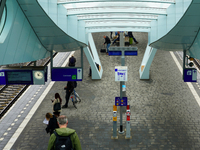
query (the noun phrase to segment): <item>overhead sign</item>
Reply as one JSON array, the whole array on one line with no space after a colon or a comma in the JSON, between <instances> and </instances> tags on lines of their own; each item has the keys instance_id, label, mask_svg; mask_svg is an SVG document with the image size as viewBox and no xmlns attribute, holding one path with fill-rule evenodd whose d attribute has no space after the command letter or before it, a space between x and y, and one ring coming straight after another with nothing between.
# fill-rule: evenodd
<instances>
[{"instance_id":1,"label":"overhead sign","mask_svg":"<svg viewBox=\"0 0 200 150\"><path fill-rule=\"evenodd\" d=\"M137 54L138 48L136 47L118 47L114 46L116 47L110 47L109 50L109 55L112 56L118 56L122 55L122 51L124 51L124 55L127 56L137 56Z\"/></svg>"},{"instance_id":2,"label":"overhead sign","mask_svg":"<svg viewBox=\"0 0 200 150\"><path fill-rule=\"evenodd\" d=\"M127 106L127 97L122 97L122 99L119 97L115 97L115 106Z\"/></svg>"},{"instance_id":3,"label":"overhead sign","mask_svg":"<svg viewBox=\"0 0 200 150\"><path fill-rule=\"evenodd\" d=\"M28 84L32 83L33 78L32 75L32 71L30 70L16 70L12 71L8 71L6 72L7 76L7 81L5 81L9 84L17 84L15 83L22 84Z\"/></svg>"},{"instance_id":4,"label":"overhead sign","mask_svg":"<svg viewBox=\"0 0 200 150\"><path fill-rule=\"evenodd\" d=\"M197 69L193 68L185 68L184 71L184 82L197 82Z\"/></svg>"},{"instance_id":5,"label":"overhead sign","mask_svg":"<svg viewBox=\"0 0 200 150\"><path fill-rule=\"evenodd\" d=\"M122 52L120 51L109 51L109 56L121 56L122 54ZM126 56L137 56L137 51L125 51L124 54Z\"/></svg>"},{"instance_id":6,"label":"overhead sign","mask_svg":"<svg viewBox=\"0 0 200 150\"><path fill-rule=\"evenodd\" d=\"M82 68L52 68L51 71L51 80L54 81L82 81Z\"/></svg>"},{"instance_id":7,"label":"overhead sign","mask_svg":"<svg viewBox=\"0 0 200 150\"><path fill-rule=\"evenodd\" d=\"M26 67L22 68L16 67L11 67L9 68L0 68L0 85L20 84L34 84L38 85L45 84L45 81L47 81L47 67Z\"/></svg>"},{"instance_id":8,"label":"overhead sign","mask_svg":"<svg viewBox=\"0 0 200 150\"><path fill-rule=\"evenodd\" d=\"M115 66L115 81L127 81L127 66Z\"/></svg>"}]
</instances>

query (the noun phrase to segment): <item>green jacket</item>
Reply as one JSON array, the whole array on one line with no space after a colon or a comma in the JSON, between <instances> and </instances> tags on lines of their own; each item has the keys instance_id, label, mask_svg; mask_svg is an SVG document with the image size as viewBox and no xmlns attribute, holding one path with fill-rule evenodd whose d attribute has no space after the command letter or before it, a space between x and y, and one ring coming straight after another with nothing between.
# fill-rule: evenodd
<instances>
[{"instance_id":1,"label":"green jacket","mask_svg":"<svg viewBox=\"0 0 200 150\"><path fill-rule=\"evenodd\" d=\"M75 131L74 129L66 128L58 128L54 130L59 134L57 135L64 136L69 136L70 134L70 138L72 142L73 149L76 150L81 150L81 146L78 136ZM46 150L54 150L54 145L56 138L55 134L53 133L50 138L49 141L48 145L48 149Z\"/></svg>"}]
</instances>

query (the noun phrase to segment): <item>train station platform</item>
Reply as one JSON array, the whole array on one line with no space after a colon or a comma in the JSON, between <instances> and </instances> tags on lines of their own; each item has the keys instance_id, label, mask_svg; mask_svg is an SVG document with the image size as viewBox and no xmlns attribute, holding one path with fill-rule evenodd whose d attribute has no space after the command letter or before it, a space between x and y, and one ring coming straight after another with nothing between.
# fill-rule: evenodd
<instances>
[{"instance_id":1,"label":"train station platform","mask_svg":"<svg viewBox=\"0 0 200 150\"><path fill-rule=\"evenodd\" d=\"M76 130L80 140L81 144L83 150L200 150L200 105L199 74L198 77L198 83L184 83L182 79L182 59L180 52L171 52L158 50L152 63L150 73L150 80L140 80L139 75L139 69L147 43L148 35L145 33L135 33L134 35L138 42L138 56L125 56L126 67L128 65L128 80L126 83L126 94L130 105L131 117L131 139L125 139L125 134L118 134L119 139L111 139L113 123L112 119L113 111L113 106L115 103L115 97L120 97L120 83L115 81L115 74L114 70L115 66L120 66L120 56L109 56L99 51L103 46L104 40L103 35L109 35L109 33L96 33L92 35L98 51L104 72L101 80L93 80L88 76L89 70L89 64L84 54L84 60L83 81L78 83L76 90L82 99L81 103L77 104L78 109L74 108L71 101L67 109L63 109L61 114L66 115L69 121L68 127ZM67 82L53 82L49 81L45 85L41 86L34 85L29 87L19 100L5 116L0 121L0 149L7 150L43 150L47 149L49 137L45 130L46 126L43 122L46 112L52 112L52 105L51 100L56 92L60 93L62 99L65 101L65 93L64 88ZM69 54L61 54L55 58L55 65L62 66ZM77 59L77 67L79 64L80 52L76 50L75 55ZM123 126L125 129L125 114L123 114ZM119 128L119 108L118 110L118 130Z\"/></svg>"}]
</instances>

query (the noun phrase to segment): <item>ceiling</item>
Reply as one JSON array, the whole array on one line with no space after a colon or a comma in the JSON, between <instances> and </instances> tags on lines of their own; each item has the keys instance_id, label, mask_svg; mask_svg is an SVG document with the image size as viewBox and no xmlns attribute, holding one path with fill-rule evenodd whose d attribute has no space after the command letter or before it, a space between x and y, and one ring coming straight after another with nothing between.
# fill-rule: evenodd
<instances>
[{"instance_id":1,"label":"ceiling","mask_svg":"<svg viewBox=\"0 0 200 150\"><path fill-rule=\"evenodd\" d=\"M58 5L63 5L67 10L67 16L73 16L73 15L77 16L78 20L82 20L86 22L85 23L86 30L98 29L105 29L109 28L109 31L115 31L116 28L123 28L123 31L133 30L131 31L148 32L150 31L150 25L151 21L157 19L159 15L167 15L166 9L171 5L175 3L175 0L58 0Z\"/></svg>"}]
</instances>

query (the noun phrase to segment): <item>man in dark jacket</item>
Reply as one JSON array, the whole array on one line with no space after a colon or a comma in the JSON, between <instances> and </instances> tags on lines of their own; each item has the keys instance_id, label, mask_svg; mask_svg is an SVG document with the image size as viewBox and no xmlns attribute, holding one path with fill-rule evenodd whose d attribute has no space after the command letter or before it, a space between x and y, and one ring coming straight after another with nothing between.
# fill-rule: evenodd
<instances>
[{"instance_id":1,"label":"man in dark jacket","mask_svg":"<svg viewBox=\"0 0 200 150\"><path fill-rule=\"evenodd\" d=\"M103 36L105 40L104 45L107 44L107 55L109 53L109 49L111 42L109 38L110 37L103 35L105 36Z\"/></svg>"},{"instance_id":2,"label":"man in dark jacket","mask_svg":"<svg viewBox=\"0 0 200 150\"><path fill-rule=\"evenodd\" d=\"M69 58L69 65L67 66L71 67L75 67L76 59L73 55Z\"/></svg>"},{"instance_id":3,"label":"man in dark jacket","mask_svg":"<svg viewBox=\"0 0 200 150\"><path fill-rule=\"evenodd\" d=\"M67 108L68 106L68 104L70 96L74 89L74 81L68 81L67 85L64 89L66 90L66 98L65 96L66 101L65 105L62 106L62 108Z\"/></svg>"},{"instance_id":4,"label":"man in dark jacket","mask_svg":"<svg viewBox=\"0 0 200 150\"><path fill-rule=\"evenodd\" d=\"M77 134L74 129L67 128L68 121L66 117L67 116L62 115L56 120L58 120L59 128L54 131L60 136L70 136L72 147L75 150L81 150L81 146L79 138ZM53 133L50 138L49 141L48 145L48 149L46 150L53 150L55 149L55 145L56 137L55 133Z\"/></svg>"}]
</instances>

